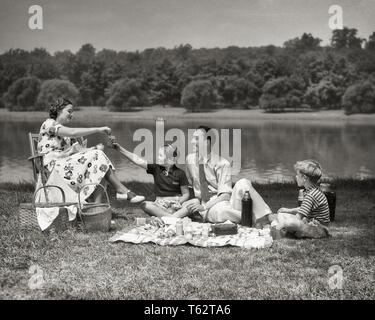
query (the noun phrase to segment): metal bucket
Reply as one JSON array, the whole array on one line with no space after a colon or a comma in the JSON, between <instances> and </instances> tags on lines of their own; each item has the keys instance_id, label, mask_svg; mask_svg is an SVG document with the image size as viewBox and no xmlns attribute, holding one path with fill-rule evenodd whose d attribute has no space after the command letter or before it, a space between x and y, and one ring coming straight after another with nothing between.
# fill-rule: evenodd
<instances>
[{"instance_id":1,"label":"metal bucket","mask_svg":"<svg viewBox=\"0 0 375 320\"><path fill-rule=\"evenodd\" d=\"M78 196L79 206L78 211L81 219L83 223L84 230L87 232L109 232L111 225L112 212L107 191L105 189L101 184L98 184L103 190L106 196L107 203L95 204L86 204L82 205L80 197L82 189L88 185L97 185L95 184L87 184L79 189Z\"/></svg>"}]
</instances>

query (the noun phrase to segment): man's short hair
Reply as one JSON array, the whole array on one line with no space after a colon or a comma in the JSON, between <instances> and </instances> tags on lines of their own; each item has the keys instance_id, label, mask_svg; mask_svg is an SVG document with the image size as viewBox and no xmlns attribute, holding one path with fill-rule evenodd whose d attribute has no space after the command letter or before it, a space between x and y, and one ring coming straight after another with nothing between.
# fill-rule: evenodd
<instances>
[{"instance_id":1,"label":"man's short hair","mask_svg":"<svg viewBox=\"0 0 375 320\"><path fill-rule=\"evenodd\" d=\"M308 160L299 161L294 165L294 169L299 172L305 175L314 183L315 183L321 178L322 174L322 168L318 161L312 159L308 159Z\"/></svg>"},{"instance_id":2,"label":"man's short hair","mask_svg":"<svg viewBox=\"0 0 375 320\"><path fill-rule=\"evenodd\" d=\"M211 133L210 135L210 130L213 129L209 127L204 125L202 125L198 127L197 130L203 130L205 132L207 140L209 140L212 146L215 141L215 135Z\"/></svg>"}]
</instances>

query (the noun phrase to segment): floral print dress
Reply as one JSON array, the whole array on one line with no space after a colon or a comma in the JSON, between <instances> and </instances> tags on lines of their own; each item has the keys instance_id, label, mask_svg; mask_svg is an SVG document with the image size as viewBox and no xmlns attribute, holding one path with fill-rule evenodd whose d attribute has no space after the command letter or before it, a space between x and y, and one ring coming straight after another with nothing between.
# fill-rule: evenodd
<instances>
[{"instance_id":1,"label":"floral print dress","mask_svg":"<svg viewBox=\"0 0 375 320\"><path fill-rule=\"evenodd\" d=\"M62 137L58 135L58 130L62 125L52 119L47 119L40 128L38 144L38 152L44 155L43 159L45 167L51 172L54 169L75 192L78 192L79 188L87 184L95 184L84 187L81 196L85 200L89 197L104 177L110 166L113 170L115 168L103 151L94 149L87 149L83 148L78 152L74 152L72 147L74 143L79 142L80 139Z\"/></svg>"}]
</instances>

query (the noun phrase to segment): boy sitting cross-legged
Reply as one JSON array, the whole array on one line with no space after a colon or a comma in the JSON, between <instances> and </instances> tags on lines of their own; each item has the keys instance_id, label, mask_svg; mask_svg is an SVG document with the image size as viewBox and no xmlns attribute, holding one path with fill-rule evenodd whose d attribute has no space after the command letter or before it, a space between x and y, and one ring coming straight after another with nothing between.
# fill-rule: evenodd
<instances>
[{"instance_id":1,"label":"boy sitting cross-legged","mask_svg":"<svg viewBox=\"0 0 375 320\"><path fill-rule=\"evenodd\" d=\"M304 197L301 206L293 209L283 208L279 208L277 217L278 223L277 229L284 229L298 238L323 238L328 236L328 225L330 221L328 203L325 195L319 188L317 183L323 173L320 164L314 160L305 160L303 161L298 161L294 167L297 173L296 177L297 183L299 187L304 187Z\"/></svg>"},{"instance_id":2,"label":"boy sitting cross-legged","mask_svg":"<svg viewBox=\"0 0 375 320\"><path fill-rule=\"evenodd\" d=\"M154 188L156 199L154 202L146 201L141 204L141 208L148 214L159 218L165 216L170 216L176 211L181 208L182 204L189 199L188 181L185 172L176 166L177 156L177 149L169 143L160 148L158 154L158 164L151 164L146 161L135 154L128 151L117 143L113 143L113 147L130 160L137 165L145 169L147 173L152 174L154 178Z\"/></svg>"}]
</instances>

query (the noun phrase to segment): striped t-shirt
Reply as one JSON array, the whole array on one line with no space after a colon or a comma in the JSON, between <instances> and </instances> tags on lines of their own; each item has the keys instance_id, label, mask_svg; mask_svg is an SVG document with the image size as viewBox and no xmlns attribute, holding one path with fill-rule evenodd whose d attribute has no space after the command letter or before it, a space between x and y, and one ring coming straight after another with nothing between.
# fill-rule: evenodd
<instances>
[{"instance_id":1,"label":"striped t-shirt","mask_svg":"<svg viewBox=\"0 0 375 320\"><path fill-rule=\"evenodd\" d=\"M307 217L310 220L315 219L324 224L330 223L329 208L328 203L326 197L322 191L317 187L313 187L304 191L304 198L298 212L300 214Z\"/></svg>"}]
</instances>

